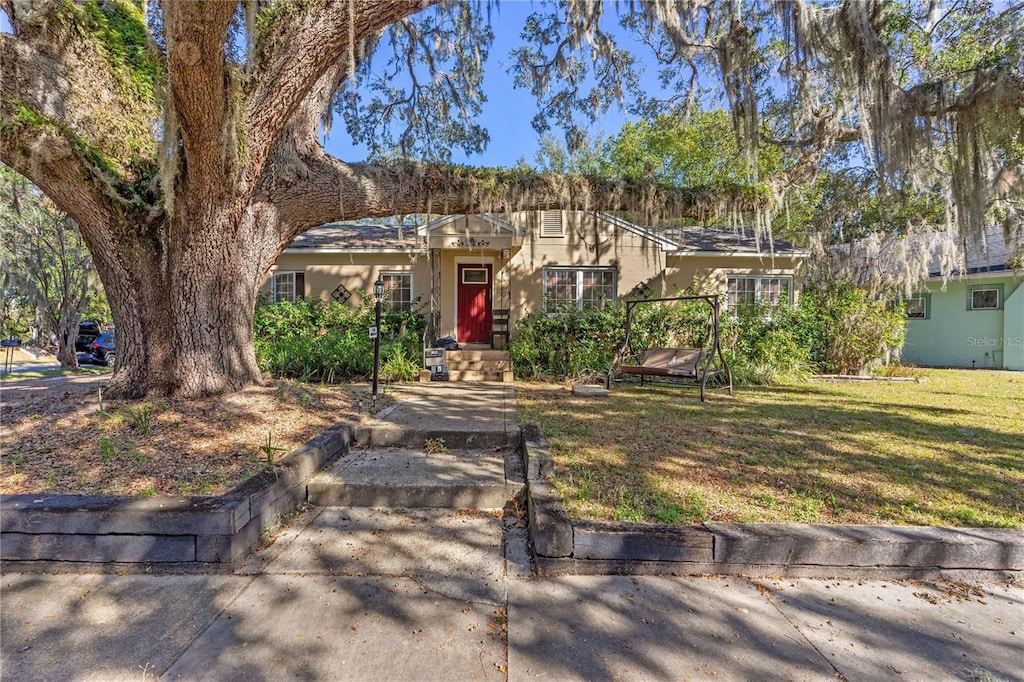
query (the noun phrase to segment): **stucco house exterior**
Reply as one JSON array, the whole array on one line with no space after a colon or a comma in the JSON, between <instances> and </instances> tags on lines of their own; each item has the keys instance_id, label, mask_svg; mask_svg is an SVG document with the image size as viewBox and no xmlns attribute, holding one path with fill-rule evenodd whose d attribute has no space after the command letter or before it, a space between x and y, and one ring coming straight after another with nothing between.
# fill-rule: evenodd
<instances>
[{"instance_id":1,"label":"stucco house exterior","mask_svg":"<svg viewBox=\"0 0 1024 682\"><path fill-rule=\"evenodd\" d=\"M506 323L511 330L519 318L551 301L560 305L588 306L628 296L647 298L672 295L689 287L726 294L730 305L759 298L791 302L798 292L796 276L807 253L781 240L756 242L751 231L731 228L675 228L656 232L601 212L552 210L493 215L450 215L416 227L345 224L328 224L307 231L278 257L263 290L277 302L305 295L357 304L370 293L378 274L385 278L387 306L418 305L427 317L427 340L453 335L460 344L500 345L507 339L492 334Z\"/></svg>"},{"instance_id":2,"label":"stucco house exterior","mask_svg":"<svg viewBox=\"0 0 1024 682\"><path fill-rule=\"evenodd\" d=\"M1007 264L1012 255L1007 248L1000 228L990 228L986 234L985 245L977 244L964 255L965 270L956 272L945 283L940 275L937 259L930 269L930 276L914 295L906 301L907 323L906 338L901 355L903 362L929 366L1024 370L1024 281Z\"/></svg>"}]
</instances>

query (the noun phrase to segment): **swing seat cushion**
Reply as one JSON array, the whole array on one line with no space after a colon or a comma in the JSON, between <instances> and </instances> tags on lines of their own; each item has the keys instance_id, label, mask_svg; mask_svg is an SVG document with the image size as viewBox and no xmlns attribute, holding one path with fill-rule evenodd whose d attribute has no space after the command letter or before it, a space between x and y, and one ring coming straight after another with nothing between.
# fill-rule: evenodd
<instances>
[{"instance_id":1,"label":"swing seat cushion","mask_svg":"<svg viewBox=\"0 0 1024 682\"><path fill-rule=\"evenodd\" d=\"M696 378L698 368L706 356L706 351L702 349L650 348L643 353L638 364L621 364L620 371L624 374L630 374L650 376L663 376Z\"/></svg>"}]
</instances>

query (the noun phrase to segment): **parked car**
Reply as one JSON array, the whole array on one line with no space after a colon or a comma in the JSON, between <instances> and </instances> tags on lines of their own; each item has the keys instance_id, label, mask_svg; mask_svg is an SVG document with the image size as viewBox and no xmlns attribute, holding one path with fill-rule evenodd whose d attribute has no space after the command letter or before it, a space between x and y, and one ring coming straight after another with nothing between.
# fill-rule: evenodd
<instances>
[{"instance_id":1,"label":"parked car","mask_svg":"<svg viewBox=\"0 0 1024 682\"><path fill-rule=\"evenodd\" d=\"M98 362L96 363L113 367L116 359L115 346L115 335L112 331L103 333L89 346L89 354Z\"/></svg>"},{"instance_id":2,"label":"parked car","mask_svg":"<svg viewBox=\"0 0 1024 682\"><path fill-rule=\"evenodd\" d=\"M99 323L90 321L84 321L79 324L77 336L75 342L75 351L80 352L89 353L91 344L103 333Z\"/></svg>"}]
</instances>

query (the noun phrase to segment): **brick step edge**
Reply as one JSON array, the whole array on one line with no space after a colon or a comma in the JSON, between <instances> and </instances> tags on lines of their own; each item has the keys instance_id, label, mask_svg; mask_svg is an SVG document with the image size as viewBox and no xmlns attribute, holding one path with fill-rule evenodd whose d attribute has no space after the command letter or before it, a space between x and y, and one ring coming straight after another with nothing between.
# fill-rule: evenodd
<instances>
[{"instance_id":1,"label":"brick step edge","mask_svg":"<svg viewBox=\"0 0 1024 682\"><path fill-rule=\"evenodd\" d=\"M528 424L522 431L522 449L528 484L527 507L530 535L539 569L547 573L731 574L806 577L877 578L952 577L956 579L1016 580L1024 569L1024 530L993 528L948 528L901 526L707 523L691 526L570 521L547 478L553 466L549 447L537 427Z\"/></svg>"},{"instance_id":2,"label":"brick step edge","mask_svg":"<svg viewBox=\"0 0 1024 682\"><path fill-rule=\"evenodd\" d=\"M17 566L18 570L30 570L33 565L49 571L55 561L76 565L107 564L146 566L155 565L185 570L190 566L235 565L260 543L262 535L305 502L307 481L320 469L348 451L354 432L352 425L342 422L294 451L271 470L258 474L221 497L165 497L131 498L107 496L51 495L0 495L0 560L4 567Z\"/></svg>"}]
</instances>

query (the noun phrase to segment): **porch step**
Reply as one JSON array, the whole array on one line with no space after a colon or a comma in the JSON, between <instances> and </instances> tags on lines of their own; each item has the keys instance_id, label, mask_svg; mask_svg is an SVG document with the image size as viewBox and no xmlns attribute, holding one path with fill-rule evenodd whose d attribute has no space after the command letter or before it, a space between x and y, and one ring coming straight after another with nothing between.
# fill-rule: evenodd
<instances>
[{"instance_id":1,"label":"porch step","mask_svg":"<svg viewBox=\"0 0 1024 682\"><path fill-rule=\"evenodd\" d=\"M460 350L446 352L445 360L449 368L449 380L459 382L482 382L486 381L503 382L513 382L512 366L509 353L501 350Z\"/></svg>"},{"instance_id":2,"label":"porch step","mask_svg":"<svg viewBox=\"0 0 1024 682\"><path fill-rule=\"evenodd\" d=\"M459 359L448 359L448 366L451 371L468 370L484 372L501 372L510 370L510 360L479 360L479 361Z\"/></svg>"},{"instance_id":3,"label":"porch step","mask_svg":"<svg viewBox=\"0 0 1024 682\"><path fill-rule=\"evenodd\" d=\"M522 483L522 474L515 447L484 449L460 449L449 453L442 444L436 452L396 447L353 449L348 456L341 458L331 470L317 474L307 484L307 499L313 505L331 507L435 508L462 509L499 509L519 493Z\"/></svg>"},{"instance_id":4,"label":"porch step","mask_svg":"<svg viewBox=\"0 0 1024 682\"><path fill-rule=\"evenodd\" d=\"M462 370L450 369L449 374L449 381L460 382L495 382L512 383L514 380L512 371L492 371L470 370Z\"/></svg>"},{"instance_id":5,"label":"porch step","mask_svg":"<svg viewBox=\"0 0 1024 682\"><path fill-rule=\"evenodd\" d=\"M509 352L505 350L464 350L447 351L445 357L449 365L462 361L470 362L491 361L503 361L508 362L510 357Z\"/></svg>"}]
</instances>

